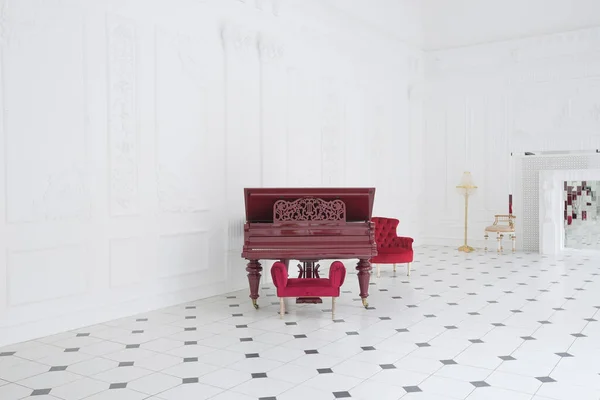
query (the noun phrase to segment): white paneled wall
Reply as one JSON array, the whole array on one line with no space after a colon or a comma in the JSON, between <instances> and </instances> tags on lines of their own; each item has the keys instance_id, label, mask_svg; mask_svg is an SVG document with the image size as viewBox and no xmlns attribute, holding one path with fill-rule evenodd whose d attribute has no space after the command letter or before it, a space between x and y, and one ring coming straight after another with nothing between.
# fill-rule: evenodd
<instances>
[{"instance_id":1,"label":"white paneled wall","mask_svg":"<svg viewBox=\"0 0 600 400\"><path fill-rule=\"evenodd\" d=\"M594 28L563 33L427 53L423 139L423 158L424 206L427 211L424 215L424 242L457 245L462 241L463 227L463 198L454 190L463 171L469 170L480 188L470 202L469 236L475 245L482 245L484 227L492 223L494 214L508 212L509 184L516 195L515 176L519 171L512 170L512 182L508 163L512 152L555 150L592 150L600 147L600 28ZM522 223L522 210L514 208L518 224Z\"/></svg>"},{"instance_id":2,"label":"white paneled wall","mask_svg":"<svg viewBox=\"0 0 600 400\"><path fill-rule=\"evenodd\" d=\"M409 87L420 79L421 52L401 41L401 29L384 30L361 17L356 1L348 11L338 2L311 0L113 0L90 2L71 0L0 0L0 261L0 345L223 292L246 286L245 262L240 257L244 213L242 191L245 186L310 186L377 185L375 213L400 217L402 233L416 235L418 185L411 152L419 148L419 106L409 104ZM416 13L413 1L404 11ZM413 25L405 38L417 35Z\"/></svg>"},{"instance_id":3,"label":"white paneled wall","mask_svg":"<svg viewBox=\"0 0 600 400\"><path fill-rule=\"evenodd\" d=\"M596 0L502 0L421 0L423 19L423 47L428 50L456 47L538 36L552 33L573 31L600 25L600 3Z\"/></svg>"}]
</instances>

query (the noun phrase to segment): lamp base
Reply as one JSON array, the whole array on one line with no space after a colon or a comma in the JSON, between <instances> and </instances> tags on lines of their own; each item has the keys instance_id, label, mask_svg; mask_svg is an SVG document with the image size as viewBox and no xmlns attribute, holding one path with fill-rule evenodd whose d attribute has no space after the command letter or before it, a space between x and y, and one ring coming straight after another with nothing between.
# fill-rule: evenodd
<instances>
[{"instance_id":1,"label":"lamp base","mask_svg":"<svg viewBox=\"0 0 600 400\"><path fill-rule=\"evenodd\" d=\"M462 251L468 253L473 252L476 250L472 247L467 245L463 245L458 248L458 251Z\"/></svg>"}]
</instances>

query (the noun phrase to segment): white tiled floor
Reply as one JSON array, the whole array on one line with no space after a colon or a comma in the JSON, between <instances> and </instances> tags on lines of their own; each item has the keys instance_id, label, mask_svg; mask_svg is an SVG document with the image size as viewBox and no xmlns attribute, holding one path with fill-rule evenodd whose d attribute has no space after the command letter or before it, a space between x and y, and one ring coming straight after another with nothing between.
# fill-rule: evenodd
<instances>
[{"instance_id":1,"label":"white tiled floor","mask_svg":"<svg viewBox=\"0 0 600 400\"><path fill-rule=\"evenodd\" d=\"M390 267L383 267L380 280L372 276L369 301L372 309L364 310L358 297L358 283L351 268L339 300L335 320L331 319L329 298L321 305L297 305L288 300L288 315L280 320L273 287L263 285L258 311L253 309L246 290L81 329L0 349L0 400L14 400L32 397L38 400L145 400L231 400L270 399L285 400L351 398L367 400L433 400L446 399L571 400L600 399L600 281L600 258L569 256L554 259L532 254L459 253L452 248L418 248L410 279L400 267L395 277Z\"/></svg>"}]
</instances>

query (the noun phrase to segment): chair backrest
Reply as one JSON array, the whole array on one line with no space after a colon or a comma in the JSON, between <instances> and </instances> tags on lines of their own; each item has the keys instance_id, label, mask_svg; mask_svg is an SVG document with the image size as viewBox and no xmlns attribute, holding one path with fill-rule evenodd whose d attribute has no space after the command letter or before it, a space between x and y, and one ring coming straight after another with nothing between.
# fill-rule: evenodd
<instances>
[{"instance_id":1,"label":"chair backrest","mask_svg":"<svg viewBox=\"0 0 600 400\"><path fill-rule=\"evenodd\" d=\"M346 273L346 269L344 265L341 261L335 261L330 265L329 276L330 282L333 287L341 287L345 280Z\"/></svg>"},{"instance_id":2,"label":"chair backrest","mask_svg":"<svg viewBox=\"0 0 600 400\"><path fill-rule=\"evenodd\" d=\"M382 248L389 247L393 238L397 237L397 227L399 223L399 219L380 217L372 217L371 221L375 224L375 239L378 248Z\"/></svg>"},{"instance_id":3,"label":"chair backrest","mask_svg":"<svg viewBox=\"0 0 600 400\"><path fill-rule=\"evenodd\" d=\"M288 272L286 266L282 262L278 261L273 264L271 268L271 274L272 280L274 284L277 288L284 288L287 286L288 276Z\"/></svg>"},{"instance_id":4,"label":"chair backrest","mask_svg":"<svg viewBox=\"0 0 600 400\"><path fill-rule=\"evenodd\" d=\"M511 227L512 228L514 228L514 220L517 217L511 214L507 215L497 214L499 215L495 215L495 220L493 225L507 225Z\"/></svg>"}]
</instances>

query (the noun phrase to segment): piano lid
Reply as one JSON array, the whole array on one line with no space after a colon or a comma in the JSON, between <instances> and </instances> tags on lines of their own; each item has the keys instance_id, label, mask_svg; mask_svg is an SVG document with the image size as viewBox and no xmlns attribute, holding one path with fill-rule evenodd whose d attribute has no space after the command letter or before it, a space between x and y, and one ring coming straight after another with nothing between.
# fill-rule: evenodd
<instances>
[{"instance_id":1,"label":"piano lid","mask_svg":"<svg viewBox=\"0 0 600 400\"><path fill-rule=\"evenodd\" d=\"M304 197L315 197L327 201L338 199L342 200L346 206L346 222L365 222L371 220L375 192L375 188L244 188L244 194L245 200L246 222L251 223L261 222L266 223L273 222L273 206L277 200L283 200L292 201Z\"/></svg>"}]
</instances>

